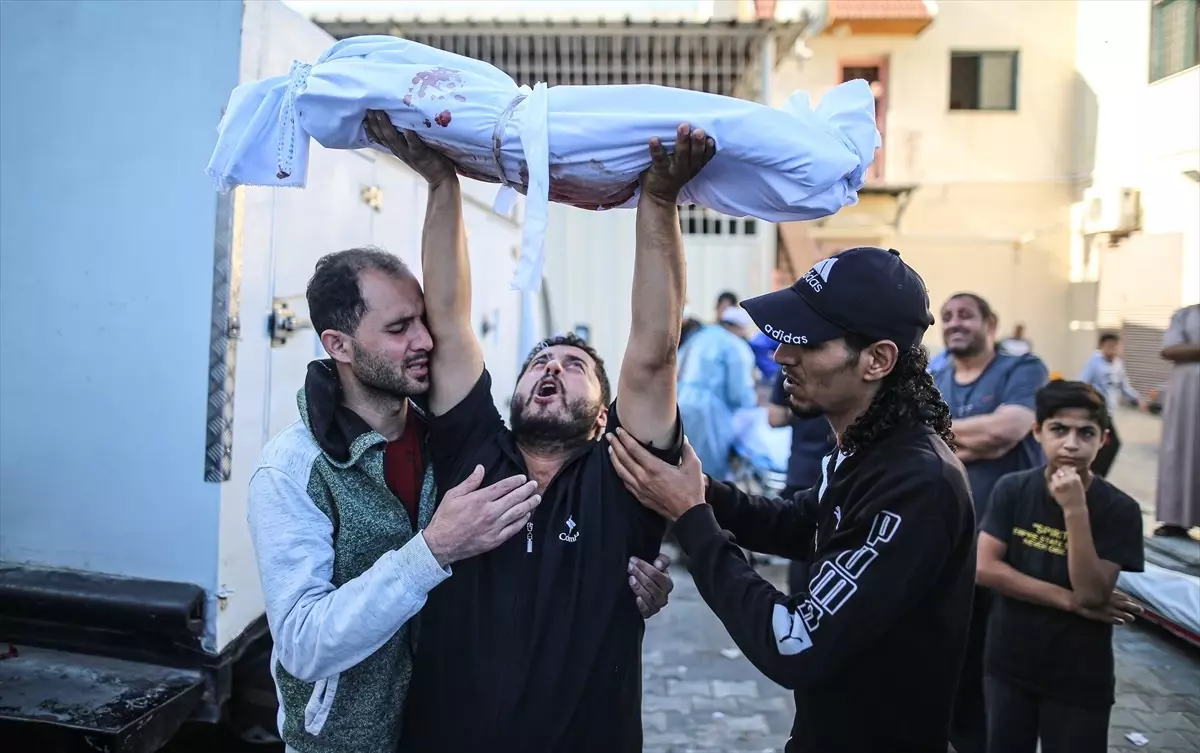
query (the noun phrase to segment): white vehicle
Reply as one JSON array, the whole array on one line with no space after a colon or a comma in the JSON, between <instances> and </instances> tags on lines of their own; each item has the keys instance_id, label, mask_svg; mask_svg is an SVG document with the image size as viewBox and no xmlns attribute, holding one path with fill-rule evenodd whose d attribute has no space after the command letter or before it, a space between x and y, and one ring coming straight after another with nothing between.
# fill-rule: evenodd
<instances>
[{"instance_id":1,"label":"white vehicle","mask_svg":"<svg viewBox=\"0 0 1200 753\"><path fill-rule=\"evenodd\" d=\"M145 752L160 749L187 719L273 728L275 696L267 665L271 643L245 514L248 481L264 442L298 417L295 399L310 360L323 356L316 333L306 324L305 286L320 255L370 243L402 256L418 272L425 183L391 156L314 148L307 190L248 188L217 196L204 172L225 102L237 83L287 72L293 59L312 59L333 42L325 32L277 2L13 2L0 5L0 626L0 747L15 751L97 750ZM518 221L490 210L496 187L465 181L464 192L475 280L474 313L501 404L515 383L521 345L541 336L538 312L508 288L521 233Z\"/></svg>"}]
</instances>

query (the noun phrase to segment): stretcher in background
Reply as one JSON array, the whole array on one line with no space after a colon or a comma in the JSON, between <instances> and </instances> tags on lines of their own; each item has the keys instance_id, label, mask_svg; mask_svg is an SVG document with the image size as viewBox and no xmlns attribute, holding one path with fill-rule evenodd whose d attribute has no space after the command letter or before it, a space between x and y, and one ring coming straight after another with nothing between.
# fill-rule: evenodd
<instances>
[{"instance_id":1,"label":"stretcher in background","mask_svg":"<svg viewBox=\"0 0 1200 753\"><path fill-rule=\"evenodd\" d=\"M761 406L740 411L734 415L735 441L731 453L731 481L746 493L770 497L781 496L787 484L787 471L791 448L791 427L772 428L768 421L768 408ZM751 565L762 563L787 566L788 559L744 550Z\"/></svg>"},{"instance_id":2,"label":"stretcher in background","mask_svg":"<svg viewBox=\"0 0 1200 753\"><path fill-rule=\"evenodd\" d=\"M1119 589L1140 603L1145 610L1143 617L1196 647L1200 647L1200 543L1192 540L1160 537L1147 537L1145 544L1146 571L1139 573L1120 573L1117 585Z\"/></svg>"}]
</instances>

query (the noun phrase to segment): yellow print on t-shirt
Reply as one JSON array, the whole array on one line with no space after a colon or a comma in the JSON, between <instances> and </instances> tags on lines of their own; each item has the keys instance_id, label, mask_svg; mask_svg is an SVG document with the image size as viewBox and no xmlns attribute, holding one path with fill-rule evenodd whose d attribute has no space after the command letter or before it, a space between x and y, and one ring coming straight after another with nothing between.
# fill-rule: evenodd
<instances>
[{"instance_id":1,"label":"yellow print on t-shirt","mask_svg":"<svg viewBox=\"0 0 1200 753\"><path fill-rule=\"evenodd\" d=\"M1067 532L1039 523L1033 523L1032 531L1022 528L1013 528L1013 534L1027 547L1041 551L1045 551L1060 556L1065 556L1067 552Z\"/></svg>"}]
</instances>

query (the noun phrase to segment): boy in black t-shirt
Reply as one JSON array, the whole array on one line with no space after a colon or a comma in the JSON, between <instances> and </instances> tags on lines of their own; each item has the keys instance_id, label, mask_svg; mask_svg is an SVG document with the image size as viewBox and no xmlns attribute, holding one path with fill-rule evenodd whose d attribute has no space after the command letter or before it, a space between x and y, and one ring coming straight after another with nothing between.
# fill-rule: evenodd
<instances>
[{"instance_id":1,"label":"boy in black t-shirt","mask_svg":"<svg viewBox=\"0 0 1200 753\"><path fill-rule=\"evenodd\" d=\"M1114 688L1112 626L1129 623L1139 608L1113 589L1120 571L1140 572L1143 568L1142 510L1133 499L1088 469L1102 445L1109 418L1104 398L1093 388L1081 382L1054 381L1037 392L1035 435L1048 456L1046 466L1005 476L996 484L978 543L977 583L999 593L988 624L985 654L985 695L987 707L988 750L1000 753L1034 753L1040 738L1042 753L1105 753Z\"/></svg>"}]
</instances>

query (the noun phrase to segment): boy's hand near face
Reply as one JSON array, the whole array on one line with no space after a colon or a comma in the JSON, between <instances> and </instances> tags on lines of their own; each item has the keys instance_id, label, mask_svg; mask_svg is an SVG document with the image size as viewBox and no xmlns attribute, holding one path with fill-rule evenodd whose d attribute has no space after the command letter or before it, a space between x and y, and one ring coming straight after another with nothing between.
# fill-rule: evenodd
<instances>
[{"instance_id":1,"label":"boy's hand near face","mask_svg":"<svg viewBox=\"0 0 1200 753\"><path fill-rule=\"evenodd\" d=\"M1076 469L1070 466L1064 466L1056 470L1049 481L1049 492L1059 506L1063 509L1064 513L1080 510L1086 508L1086 493L1083 481Z\"/></svg>"}]
</instances>

